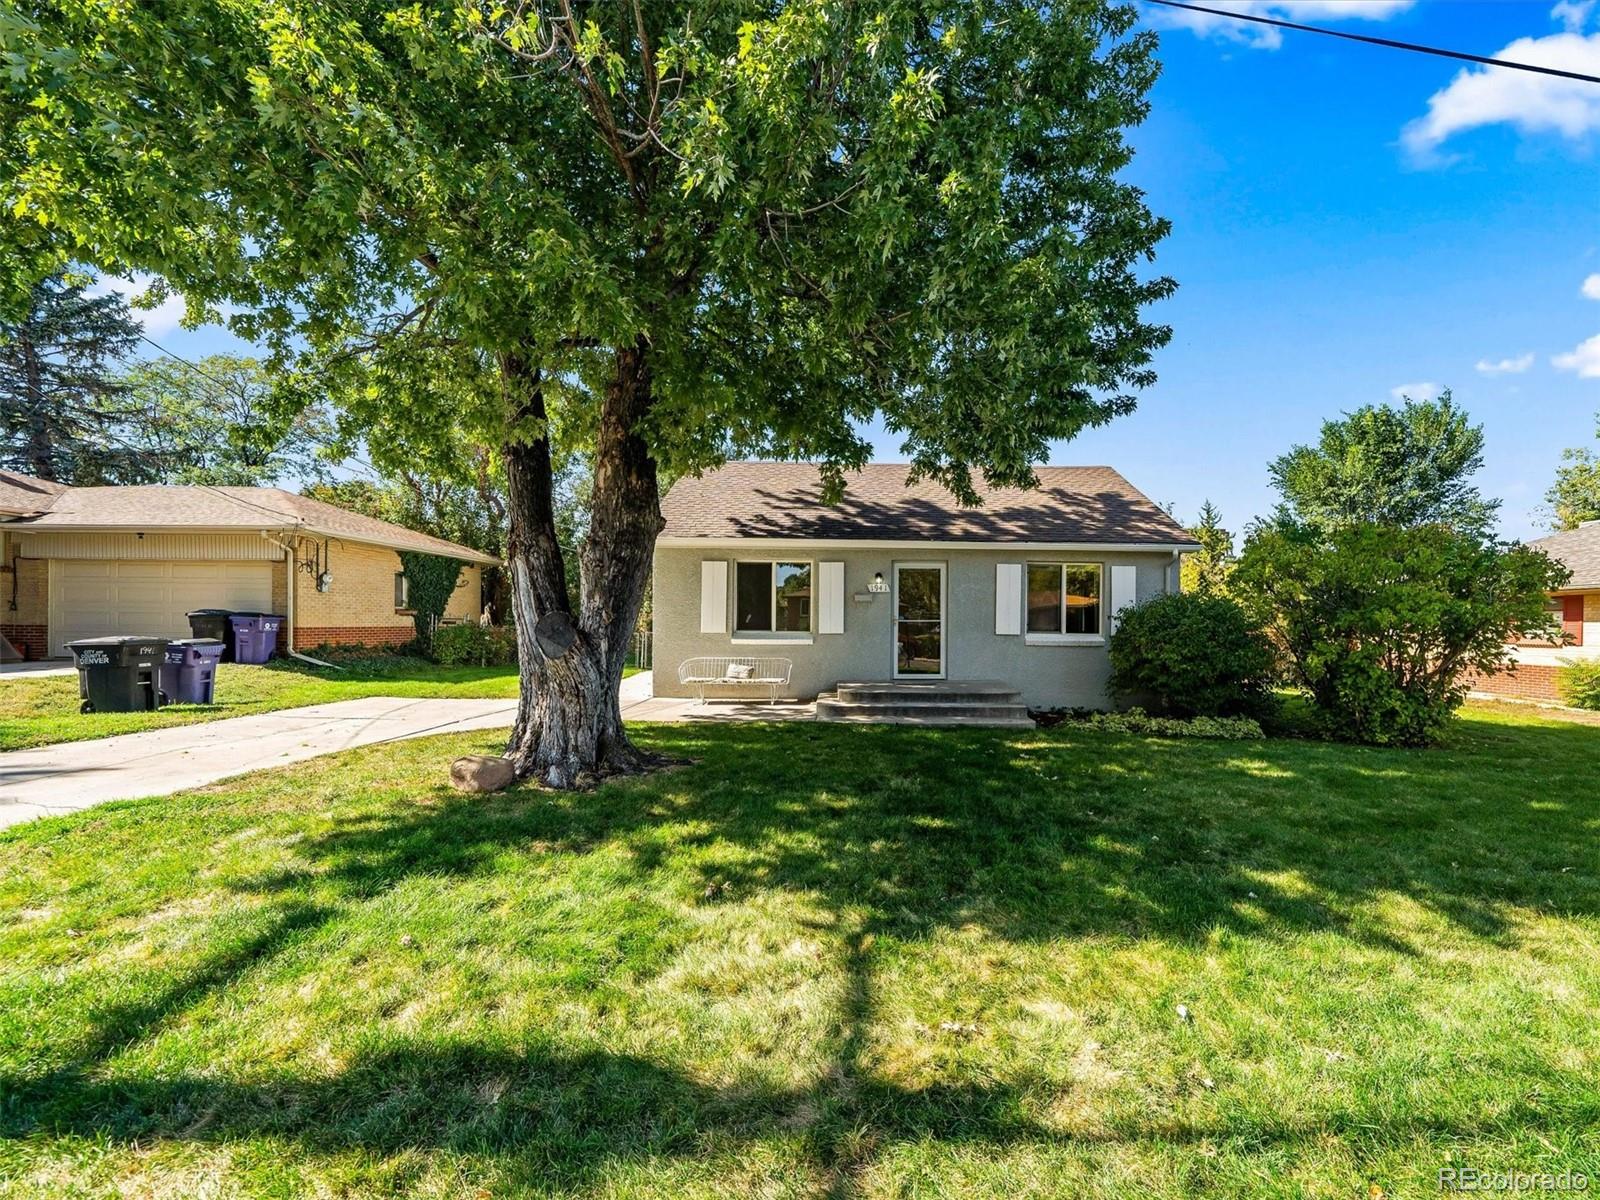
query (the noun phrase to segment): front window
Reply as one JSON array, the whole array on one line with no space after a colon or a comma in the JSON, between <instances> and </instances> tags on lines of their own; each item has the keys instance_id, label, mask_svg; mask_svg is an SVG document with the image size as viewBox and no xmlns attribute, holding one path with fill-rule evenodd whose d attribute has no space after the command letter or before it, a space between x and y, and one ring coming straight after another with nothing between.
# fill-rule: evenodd
<instances>
[{"instance_id":1,"label":"front window","mask_svg":"<svg viewBox=\"0 0 1600 1200\"><path fill-rule=\"evenodd\" d=\"M402 571L394 574L394 605L397 610L403 610L408 608L409 593L408 578Z\"/></svg>"},{"instance_id":2,"label":"front window","mask_svg":"<svg viewBox=\"0 0 1600 1200\"><path fill-rule=\"evenodd\" d=\"M788 632L807 633L811 632L812 568L811 563L783 562L739 562L736 568L735 600L736 604L735 632Z\"/></svg>"},{"instance_id":3,"label":"front window","mask_svg":"<svg viewBox=\"0 0 1600 1200\"><path fill-rule=\"evenodd\" d=\"M1027 633L1057 635L1098 635L1100 630L1101 568L1095 564L1046 563L1029 563L1027 570Z\"/></svg>"}]
</instances>

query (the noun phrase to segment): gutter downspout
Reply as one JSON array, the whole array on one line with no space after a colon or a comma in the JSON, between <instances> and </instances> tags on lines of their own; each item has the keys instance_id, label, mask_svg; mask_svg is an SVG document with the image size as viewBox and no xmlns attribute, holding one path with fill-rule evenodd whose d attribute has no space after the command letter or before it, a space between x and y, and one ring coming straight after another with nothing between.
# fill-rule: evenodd
<instances>
[{"instance_id":1,"label":"gutter downspout","mask_svg":"<svg viewBox=\"0 0 1600 1200\"><path fill-rule=\"evenodd\" d=\"M291 658L321 667L344 671L340 666L302 654L295 649L294 641L295 625L295 595L297 588L296 552L292 543L285 543L264 529L260 536L286 551L285 568L287 573L286 588L286 655Z\"/></svg>"}]
</instances>

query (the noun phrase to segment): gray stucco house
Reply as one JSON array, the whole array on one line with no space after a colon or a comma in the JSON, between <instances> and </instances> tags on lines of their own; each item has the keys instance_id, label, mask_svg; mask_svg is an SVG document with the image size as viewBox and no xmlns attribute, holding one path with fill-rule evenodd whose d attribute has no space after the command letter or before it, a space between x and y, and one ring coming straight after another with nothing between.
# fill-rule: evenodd
<instances>
[{"instance_id":1,"label":"gray stucco house","mask_svg":"<svg viewBox=\"0 0 1600 1200\"><path fill-rule=\"evenodd\" d=\"M873 464L847 476L845 497L836 506L822 503L819 471L810 463L736 463L676 482L662 504L665 521L654 559L654 687L656 695L695 695L697 688L679 682L679 666L690 659L778 655L793 662L788 695L809 699L844 681L1003 680L1034 707L1107 705L1108 639L1121 608L1179 587L1179 554L1199 548L1184 528L1109 467L1040 467L1037 489L980 489L982 506L963 509L941 485L927 481L908 486L904 464Z\"/></svg>"}]
</instances>

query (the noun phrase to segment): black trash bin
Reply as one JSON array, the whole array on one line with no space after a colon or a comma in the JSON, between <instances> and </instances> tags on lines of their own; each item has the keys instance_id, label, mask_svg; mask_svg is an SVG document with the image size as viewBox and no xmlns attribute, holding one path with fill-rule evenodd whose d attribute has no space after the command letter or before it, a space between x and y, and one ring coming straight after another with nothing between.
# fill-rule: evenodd
<instances>
[{"instance_id":1,"label":"black trash bin","mask_svg":"<svg viewBox=\"0 0 1600 1200\"><path fill-rule=\"evenodd\" d=\"M263 664L269 661L275 652L278 635L284 620L283 615L266 613L234 612L228 618L231 630L235 662L250 664Z\"/></svg>"},{"instance_id":2,"label":"black trash bin","mask_svg":"<svg viewBox=\"0 0 1600 1200\"><path fill-rule=\"evenodd\" d=\"M230 619L234 610L207 608L187 612L193 638L221 640L224 644L222 662L236 661L234 634Z\"/></svg>"},{"instance_id":3,"label":"black trash bin","mask_svg":"<svg viewBox=\"0 0 1600 1200\"><path fill-rule=\"evenodd\" d=\"M163 703L160 677L168 639L137 636L113 636L75 641L67 644L79 671L81 712L112 712L157 710Z\"/></svg>"},{"instance_id":4,"label":"black trash bin","mask_svg":"<svg viewBox=\"0 0 1600 1200\"><path fill-rule=\"evenodd\" d=\"M167 703L210 704L214 702L215 675L225 647L221 640L208 638L174 639L168 643L160 674L162 691Z\"/></svg>"}]
</instances>

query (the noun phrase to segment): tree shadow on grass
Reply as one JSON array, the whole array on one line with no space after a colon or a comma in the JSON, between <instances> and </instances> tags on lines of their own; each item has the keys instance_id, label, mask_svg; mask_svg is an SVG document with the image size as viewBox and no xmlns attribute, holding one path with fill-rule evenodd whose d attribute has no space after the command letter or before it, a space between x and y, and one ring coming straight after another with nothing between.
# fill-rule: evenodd
<instances>
[{"instance_id":1,"label":"tree shadow on grass","mask_svg":"<svg viewBox=\"0 0 1600 1200\"><path fill-rule=\"evenodd\" d=\"M430 788L412 805L365 811L298 845L304 869L238 882L247 891L290 898L270 926L150 999L96 1016L99 1032L65 1069L0 1080L0 1135L74 1134L120 1140L273 1138L309 1151L443 1149L491 1158L510 1184L575 1190L612 1165L696 1155L708 1134L734 1140L796 1135L826 1191L850 1195L880 1145L910 1141L1005 1143L1049 1139L1028 1080L910 1089L882 1079L864 1046L873 1011L871 938L887 934L908 941L971 925L1015 941L1109 936L1200 944L1220 928L1263 940L1330 930L1360 943L1411 954L1406 935L1363 909L1374 898L1403 896L1475 938L1511 940L1506 905L1593 916L1597 891L1590 845L1600 811L1586 784L1600 764L1600 738L1584 727L1474 728L1442 752L1385 752L1299 742L1177 743L1066 731L1019 735L781 726L649 728L646 742L699 765L569 796L527 789L477 800ZM682 1069L635 1056L538 1044L419 1041L365 1056L332 1074L244 1080L208 1075L129 1076L107 1060L119 1047L151 1034L328 916L292 897L311 877L337 904L359 903L413 877L485 876L604 846L624 848L634 881L685 868L708 897L787 893L839 915L847 968L827 1067L807 1086L783 1091L743 1081L710 1084ZM1107 1124L1105 1139L1182 1144L1239 1132L1178 1124L1155 1131L1131 1117ZM1265 1144L1327 1134L1285 1124L1248 1131ZM1473 1134L1441 1121L1440 1137Z\"/></svg>"},{"instance_id":2,"label":"tree shadow on grass","mask_svg":"<svg viewBox=\"0 0 1600 1200\"><path fill-rule=\"evenodd\" d=\"M1221 743L1109 737L1067 729L1025 735L790 725L656 727L643 734L652 746L699 765L568 796L527 789L471 800L439 787L410 809L361 814L302 846L307 868L351 895L372 895L411 875L464 875L500 869L505 853L580 854L605 843L626 846L637 878L690 854L704 889L731 896L781 890L812 897L830 911L868 911L876 931L916 937L938 927L978 926L1015 941L1106 935L1197 944L1222 930L1257 938L1289 938L1326 930L1388 951L1410 952L1406 932L1373 915L1371 901L1403 896L1480 938L1511 939L1506 906L1592 914L1599 911L1594 863L1574 851L1594 837L1600 798L1589 799L1600 762L1600 735L1579 725L1480 730L1443 751L1387 751L1295 741ZM263 891L297 887L303 878L293 873L249 882Z\"/></svg>"}]
</instances>

